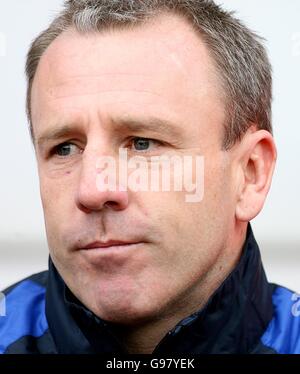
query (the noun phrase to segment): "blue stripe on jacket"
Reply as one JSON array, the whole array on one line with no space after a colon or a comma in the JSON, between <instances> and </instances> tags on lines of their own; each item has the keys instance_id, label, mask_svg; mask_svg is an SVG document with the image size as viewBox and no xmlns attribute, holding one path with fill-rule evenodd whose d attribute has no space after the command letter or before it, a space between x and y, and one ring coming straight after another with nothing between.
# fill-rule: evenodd
<instances>
[{"instance_id":1,"label":"blue stripe on jacket","mask_svg":"<svg viewBox=\"0 0 300 374\"><path fill-rule=\"evenodd\" d=\"M45 288L34 282L29 280L25 280L16 286L6 297L6 316L0 317L0 354L3 354L10 345L22 337L30 335L30 336L39 337L43 335L48 328L45 312Z\"/></svg>"},{"instance_id":2,"label":"blue stripe on jacket","mask_svg":"<svg viewBox=\"0 0 300 374\"><path fill-rule=\"evenodd\" d=\"M300 296L283 287L277 287L274 292L272 298L274 309L274 316L269 325L261 340L263 344L274 349L277 352L283 354L300 354Z\"/></svg>"}]
</instances>

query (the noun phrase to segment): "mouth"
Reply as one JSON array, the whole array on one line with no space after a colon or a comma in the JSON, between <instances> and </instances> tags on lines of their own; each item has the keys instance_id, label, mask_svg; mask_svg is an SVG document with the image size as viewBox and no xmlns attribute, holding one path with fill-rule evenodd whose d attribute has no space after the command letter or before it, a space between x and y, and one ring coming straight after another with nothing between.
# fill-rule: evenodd
<instances>
[{"instance_id":1,"label":"mouth","mask_svg":"<svg viewBox=\"0 0 300 374\"><path fill-rule=\"evenodd\" d=\"M143 243L140 241L126 241L114 240L110 240L105 242L97 241L90 243L79 249L88 251L99 250L119 249L123 249L135 246Z\"/></svg>"},{"instance_id":2,"label":"mouth","mask_svg":"<svg viewBox=\"0 0 300 374\"><path fill-rule=\"evenodd\" d=\"M141 249L144 248L145 242L139 241L130 241L110 240L105 242L97 241L88 244L79 249L79 251L84 257L87 262L97 267L105 268L105 271L111 270L111 266L123 266L136 257L137 251L140 253Z\"/></svg>"}]
</instances>

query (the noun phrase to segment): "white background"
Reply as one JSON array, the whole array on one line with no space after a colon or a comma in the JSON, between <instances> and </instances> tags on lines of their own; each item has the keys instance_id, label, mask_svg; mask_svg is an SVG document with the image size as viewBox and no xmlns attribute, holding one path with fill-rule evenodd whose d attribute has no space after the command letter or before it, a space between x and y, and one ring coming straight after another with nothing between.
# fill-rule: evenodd
<instances>
[{"instance_id":1,"label":"white background","mask_svg":"<svg viewBox=\"0 0 300 374\"><path fill-rule=\"evenodd\" d=\"M30 142L25 114L25 86L24 65L26 53L32 40L49 22L61 7L63 0L16 0L12 1L0 0L0 106L1 110L0 183L1 212L0 219L0 289L25 276L47 267L47 249L41 205L39 199L39 190L34 153ZM268 276L271 281L278 282L296 290L300 290L300 225L299 220L300 194L300 122L299 118L300 98L299 92L300 82L300 0L253 0L249 1L233 0L218 1L228 9L236 11L238 17L244 21L248 26L266 39L266 44L274 70L274 103L273 108L274 130L279 156L272 188L264 210L253 223L255 234L261 248Z\"/></svg>"}]
</instances>

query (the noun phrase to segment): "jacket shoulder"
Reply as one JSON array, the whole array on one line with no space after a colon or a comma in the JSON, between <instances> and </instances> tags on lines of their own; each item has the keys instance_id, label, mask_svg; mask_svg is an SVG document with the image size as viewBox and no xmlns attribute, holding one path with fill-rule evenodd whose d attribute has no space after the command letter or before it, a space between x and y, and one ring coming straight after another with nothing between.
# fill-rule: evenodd
<instances>
[{"instance_id":1,"label":"jacket shoulder","mask_svg":"<svg viewBox=\"0 0 300 374\"><path fill-rule=\"evenodd\" d=\"M45 271L26 278L6 289L2 294L0 317L0 354L5 353L10 346L19 340L27 336L30 336L34 338L40 338L48 329L48 325L45 313L45 297L48 272Z\"/></svg>"},{"instance_id":2,"label":"jacket shoulder","mask_svg":"<svg viewBox=\"0 0 300 374\"><path fill-rule=\"evenodd\" d=\"M46 288L48 277L48 271L41 271L43 272L36 273L31 275L8 287L3 291L1 292L6 295L7 295L20 284L25 281L31 281L45 288Z\"/></svg>"},{"instance_id":3,"label":"jacket shoulder","mask_svg":"<svg viewBox=\"0 0 300 374\"><path fill-rule=\"evenodd\" d=\"M260 341L266 346L281 354L300 354L300 294L294 292L282 286L275 285L272 297L273 308L274 312L273 317Z\"/></svg>"}]
</instances>

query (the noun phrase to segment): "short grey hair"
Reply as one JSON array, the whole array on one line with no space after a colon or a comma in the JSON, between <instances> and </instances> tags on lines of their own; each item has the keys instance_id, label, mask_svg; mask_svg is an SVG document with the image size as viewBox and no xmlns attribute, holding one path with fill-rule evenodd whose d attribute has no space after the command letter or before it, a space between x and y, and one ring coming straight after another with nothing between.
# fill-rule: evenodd
<instances>
[{"instance_id":1,"label":"short grey hair","mask_svg":"<svg viewBox=\"0 0 300 374\"><path fill-rule=\"evenodd\" d=\"M264 129L272 133L271 109L272 95L272 70L262 39L246 27L230 12L225 11L211 0L66 0L62 11L54 20L47 29L40 34L33 42L28 53L26 65L27 87L27 111L32 138L34 139L31 114L31 92L33 82L40 59L48 47L61 33L70 28L74 28L81 33L99 32L106 29L115 28L120 29L141 24L165 12L181 15L190 22L206 44L209 52L215 63L216 68L222 87L226 112L226 121L224 128L223 148L228 149L243 137L245 133L252 124L256 125L258 129Z\"/></svg>"}]
</instances>

